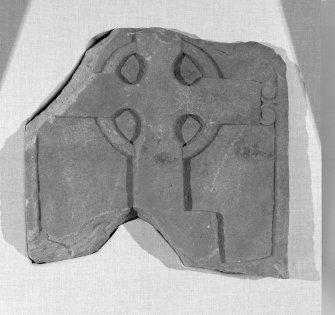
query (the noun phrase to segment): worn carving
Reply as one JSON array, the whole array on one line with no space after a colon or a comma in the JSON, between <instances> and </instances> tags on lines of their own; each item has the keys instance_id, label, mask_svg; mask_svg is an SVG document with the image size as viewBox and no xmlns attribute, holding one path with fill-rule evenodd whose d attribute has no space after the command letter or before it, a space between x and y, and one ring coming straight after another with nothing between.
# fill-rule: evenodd
<instances>
[{"instance_id":1,"label":"worn carving","mask_svg":"<svg viewBox=\"0 0 335 315\"><path fill-rule=\"evenodd\" d=\"M26 208L27 237L29 257L36 263L50 262L94 253L101 247L120 224L138 217L150 223L172 247L186 266L218 270L222 272L288 278L287 261L288 206L288 104L284 62L272 49L257 43L244 43L224 44L193 39L176 32L156 28L152 29L122 29L113 31L89 48L73 75L49 104L30 119L26 127Z\"/></svg>"}]
</instances>

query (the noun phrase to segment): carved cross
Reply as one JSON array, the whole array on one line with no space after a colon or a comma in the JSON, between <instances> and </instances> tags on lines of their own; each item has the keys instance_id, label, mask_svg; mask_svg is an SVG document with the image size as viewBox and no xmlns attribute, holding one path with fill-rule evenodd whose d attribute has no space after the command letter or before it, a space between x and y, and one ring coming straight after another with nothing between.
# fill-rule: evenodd
<instances>
[{"instance_id":1,"label":"carved cross","mask_svg":"<svg viewBox=\"0 0 335 315\"><path fill-rule=\"evenodd\" d=\"M158 231L177 253L184 265L228 272L287 277L287 264L286 260L288 200L287 133L287 98L284 64L271 49L256 43L224 44L193 40L176 32L160 29L128 30L112 32L86 52L82 62L69 81L51 103L29 122L26 129L27 231L29 257L36 262L48 262L91 254L101 247L120 224L137 217L147 221Z\"/></svg>"},{"instance_id":2,"label":"carved cross","mask_svg":"<svg viewBox=\"0 0 335 315\"><path fill-rule=\"evenodd\" d=\"M171 234L178 243L174 248L180 249L180 254L188 264L199 266L204 265L217 265L225 261L223 233L223 220L219 213L187 208L187 193L190 189L186 174L190 159L205 150L215 138L222 124L259 124L260 104L260 91L259 84L251 81L225 80L220 70L208 55L195 46L170 34L150 36L146 33L138 33L132 41L117 50L106 60L101 61L96 69L98 76L86 92L88 96L97 93L104 93L103 104L93 103L89 108L79 101L66 115L85 115L85 117L97 117L96 122L107 140L113 147L126 157L132 169L128 187L128 206L136 210L143 219L148 221L169 241ZM132 116L134 125L134 133L128 138L121 132L116 119L126 112ZM188 118L194 119L199 125L199 130L190 141L185 141L182 134L183 125ZM190 239L194 240L191 247L186 241Z\"/></svg>"}]
</instances>

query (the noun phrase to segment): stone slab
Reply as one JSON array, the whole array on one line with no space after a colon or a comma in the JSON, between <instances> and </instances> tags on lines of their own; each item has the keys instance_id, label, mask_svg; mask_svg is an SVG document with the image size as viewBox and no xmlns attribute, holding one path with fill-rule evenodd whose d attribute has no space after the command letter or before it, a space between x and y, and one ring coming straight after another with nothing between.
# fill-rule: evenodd
<instances>
[{"instance_id":1,"label":"stone slab","mask_svg":"<svg viewBox=\"0 0 335 315\"><path fill-rule=\"evenodd\" d=\"M73 258L94 253L102 247L119 225L138 217L150 223L172 247L185 266L251 275L287 278L288 202L288 108L285 62L271 49L255 42L226 44L194 39L177 32L158 28L145 29L123 29L113 30L89 48L74 73L50 102L30 119L26 126L25 150L26 168L26 219L28 254L34 263L43 263Z\"/></svg>"}]
</instances>

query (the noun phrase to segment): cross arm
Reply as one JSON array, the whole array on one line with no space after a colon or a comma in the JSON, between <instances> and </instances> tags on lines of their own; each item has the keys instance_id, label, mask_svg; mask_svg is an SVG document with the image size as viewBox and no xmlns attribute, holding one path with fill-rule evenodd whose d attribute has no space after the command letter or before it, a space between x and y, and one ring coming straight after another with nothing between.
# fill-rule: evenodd
<instances>
[{"instance_id":1,"label":"cross arm","mask_svg":"<svg viewBox=\"0 0 335 315\"><path fill-rule=\"evenodd\" d=\"M225 79L219 79L203 78L199 83L188 88L187 99L187 106L190 113L195 114L203 118L205 123L228 124L258 124L261 110L261 88L258 82L252 81Z\"/></svg>"}]
</instances>

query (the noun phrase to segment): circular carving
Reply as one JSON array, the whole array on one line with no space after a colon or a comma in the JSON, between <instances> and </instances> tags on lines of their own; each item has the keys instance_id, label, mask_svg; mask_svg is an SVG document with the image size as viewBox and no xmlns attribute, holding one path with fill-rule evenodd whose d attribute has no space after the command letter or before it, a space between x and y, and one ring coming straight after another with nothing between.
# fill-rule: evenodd
<instances>
[{"instance_id":1,"label":"circular carving","mask_svg":"<svg viewBox=\"0 0 335 315\"><path fill-rule=\"evenodd\" d=\"M268 104L266 104L261 107L261 116L260 120L261 124L266 125L270 125L274 124L276 118L276 114L275 110L272 105Z\"/></svg>"},{"instance_id":2,"label":"circular carving","mask_svg":"<svg viewBox=\"0 0 335 315\"><path fill-rule=\"evenodd\" d=\"M266 99L271 99L275 98L277 92L276 87L273 83L269 82L265 82L262 88L262 96Z\"/></svg>"}]
</instances>

